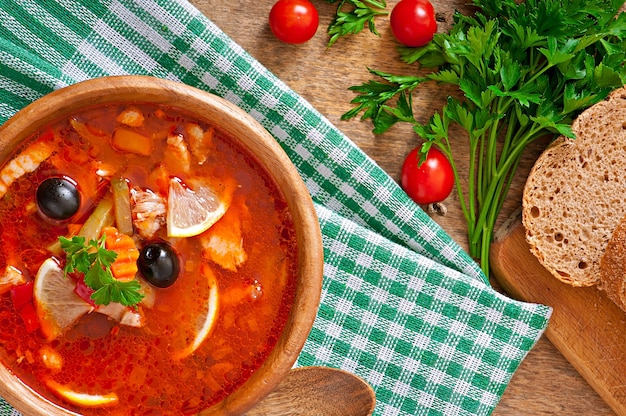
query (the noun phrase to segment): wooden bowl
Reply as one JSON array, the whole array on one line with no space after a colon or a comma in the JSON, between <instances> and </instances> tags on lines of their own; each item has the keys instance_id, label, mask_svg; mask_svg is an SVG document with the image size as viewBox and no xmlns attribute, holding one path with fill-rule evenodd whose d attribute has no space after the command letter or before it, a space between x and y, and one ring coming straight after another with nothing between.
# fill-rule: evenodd
<instances>
[{"instance_id":1,"label":"wooden bowl","mask_svg":"<svg viewBox=\"0 0 626 416\"><path fill-rule=\"evenodd\" d=\"M235 415L247 411L273 390L293 366L312 327L318 309L322 283L323 256L320 229L309 193L295 168L280 146L270 134L250 116L232 103L211 94L180 83L146 76L116 76L89 80L52 92L21 110L0 128L0 161L5 161L19 143L52 122L83 107L114 102L142 102L168 105L182 108L198 118L219 126L238 140L255 155L273 177L286 198L295 223L298 248L299 274L294 305L279 341L264 364L239 388L222 401L202 412L203 415ZM27 415L47 416L51 414L68 415L76 414L48 401L24 384L4 366L0 366L0 395L18 410Z\"/></svg>"}]
</instances>

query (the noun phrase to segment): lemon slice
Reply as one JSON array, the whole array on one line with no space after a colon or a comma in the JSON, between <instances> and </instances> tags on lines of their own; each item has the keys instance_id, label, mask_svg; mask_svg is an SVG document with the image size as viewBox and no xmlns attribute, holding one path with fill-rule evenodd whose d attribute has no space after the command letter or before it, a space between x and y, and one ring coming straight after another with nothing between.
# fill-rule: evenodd
<instances>
[{"instance_id":1,"label":"lemon slice","mask_svg":"<svg viewBox=\"0 0 626 416\"><path fill-rule=\"evenodd\" d=\"M196 330L195 335L190 343L183 349L173 354L174 359L181 360L195 352L209 336L215 324L218 310L218 286L212 271L207 267L202 267L202 274L207 277L208 291L208 296L203 312L199 316L196 322Z\"/></svg>"},{"instance_id":2,"label":"lemon slice","mask_svg":"<svg viewBox=\"0 0 626 416\"><path fill-rule=\"evenodd\" d=\"M119 400L117 395L114 391L106 394L92 394L80 392L76 392L67 386L50 379L49 379L44 381L48 388L59 397L73 404L85 407L104 407L116 405Z\"/></svg>"},{"instance_id":3,"label":"lemon slice","mask_svg":"<svg viewBox=\"0 0 626 416\"><path fill-rule=\"evenodd\" d=\"M33 296L37 314L43 334L49 341L56 338L74 325L80 318L91 310L92 306L79 297L74 291L75 285L71 279L65 277L62 269L54 259L49 258L41 265L34 280Z\"/></svg>"},{"instance_id":4,"label":"lemon slice","mask_svg":"<svg viewBox=\"0 0 626 416\"><path fill-rule=\"evenodd\" d=\"M167 235L170 237L190 237L201 234L209 228L222 217L228 208L229 203L228 198L218 195L209 185L198 183L195 190L185 186L178 178L171 178L169 186L167 220Z\"/></svg>"}]
</instances>

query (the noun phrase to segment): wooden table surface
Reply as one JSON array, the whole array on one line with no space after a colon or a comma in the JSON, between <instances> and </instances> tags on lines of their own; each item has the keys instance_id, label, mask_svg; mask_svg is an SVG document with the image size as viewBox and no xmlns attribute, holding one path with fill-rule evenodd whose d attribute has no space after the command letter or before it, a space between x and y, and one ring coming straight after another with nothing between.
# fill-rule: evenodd
<instances>
[{"instance_id":1,"label":"wooden table surface","mask_svg":"<svg viewBox=\"0 0 626 416\"><path fill-rule=\"evenodd\" d=\"M268 14L275 0L242 1L190 0L202 12L248 52L308 101L382 167L393 178L398 179L405 155L420 142L409 126L395 126L384 135L376 136L371 131L371 123L356 119L341 122L340 116L352 108L350 101L355 95L347 88L371 80L367 67L398 74L415 74L418 69L403 63L398 57L387 16L376 20L380 38L366 31L354 36L340 39L330 48L325 47L328 39L326 29L334 16L337 6L322 0L312 0L320 14L320 26L313 40L301 45L289 45L280 42L273 37L267 24ZM572 367L546 338L542 338L524 361L514 376L493 415L578 415L613 415L612 411ZM447 216L432 216L461 246L467 249L466 226L454 192L446 201ZM500 218L500 223L521 205L521 193L526 174L545 143L539 143L526 153ZM417 112L424 122L431 116L433 111L442 107L447 95L456 93L451 89L433 85L415 97L414 102L418 108ZM450 0L432 0L437 13L439 31L446 30L450 25L454 9L470 12L466 2ZM461 171L465 168L463 154L467 148L463 138L459 138L456 157ZM389 0L386 8L390 11L398 0Z\"/></svg>"}]
</instances>

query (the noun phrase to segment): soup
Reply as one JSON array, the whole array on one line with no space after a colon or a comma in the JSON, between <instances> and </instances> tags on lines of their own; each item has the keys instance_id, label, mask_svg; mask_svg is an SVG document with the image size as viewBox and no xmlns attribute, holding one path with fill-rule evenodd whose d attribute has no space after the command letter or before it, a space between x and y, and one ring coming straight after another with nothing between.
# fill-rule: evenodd
<instances>
[{"instance_id":1,"label":"soup","mask_svg":"<svg viewBox=\"0 0 626 416\"><path fill-rule=\"evenodd\" d=\"M85 414L193 414L218 402L238 388L259 368L275 345L288 318L296 287L297 254L294 227L284 196L257 160L218 128L199 121L177 108L141 103L90 107L50 125L15 151L0 170L0 241L0 356L4 365L42 396L69 409Z\"/></svg>"}]
</instances>

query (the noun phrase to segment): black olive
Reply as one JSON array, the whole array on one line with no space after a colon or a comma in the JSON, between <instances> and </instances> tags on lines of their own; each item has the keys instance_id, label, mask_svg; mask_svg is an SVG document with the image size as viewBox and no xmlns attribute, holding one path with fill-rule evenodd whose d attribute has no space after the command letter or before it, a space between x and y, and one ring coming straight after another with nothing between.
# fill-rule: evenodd
<instances>
[{"instance_id":1,"label":"black olive","mask_svg":"<svg viewBox=\"0 0 626 416\"><path fill-rule=\"evenodd\" d=\"M39 209L45 215L56 220L64 220L73 216L79 210L81 199L76 184L65 178L53 177L45 180L38 186L36 193L36 197Z\"/></svg>"},{"instance_id":2,"label":"black olive","mask_svg":"<svg viewBox=\"0 0 626 416\"><path fill-rule=\"evenodd\" d=\"M161 288L165 288L170 286L177 280L179 273L179 260L177 255L170 245L166 243L152 243L143 247L137 262L138 268L140 272L148 282L154 286Z\"/></svg>"}]
</instances>

